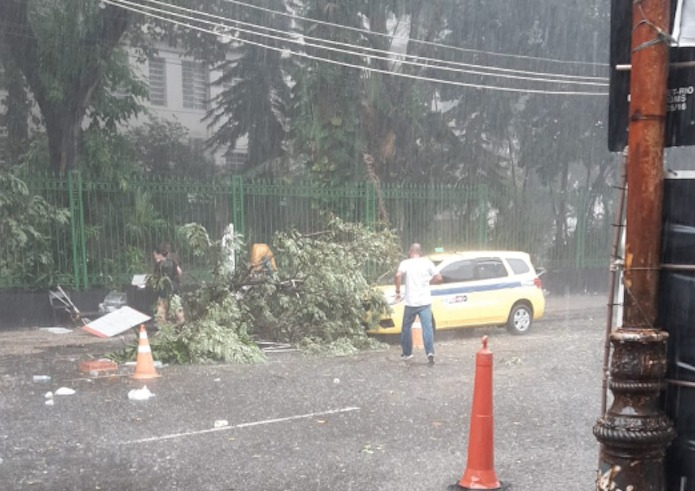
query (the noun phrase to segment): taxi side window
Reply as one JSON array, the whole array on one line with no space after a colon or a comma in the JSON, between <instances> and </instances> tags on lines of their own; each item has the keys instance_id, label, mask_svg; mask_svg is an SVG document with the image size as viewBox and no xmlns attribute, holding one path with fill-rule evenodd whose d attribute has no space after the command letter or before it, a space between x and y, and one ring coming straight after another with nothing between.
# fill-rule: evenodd
<instances>
[{"instance_id":1,"label":"taxi side window","mask_svg":"<svg viewBox=\"0 0 695 491\"><path fill-rule=\"evenodd\" d=\"M476 265L477 275L478 279L488 279L508 276L506 269L501 261L496 259L487 259L485 260L477 261Z\"/></svg>"},{"instance_id":2,"label":"taxi side window","mask_svg":"<svg viewBox=\"0 0 695 491\"><path fill-rule=\"evenodd\" d=\"M443 283L447 283L467 281L471 281L475 280L475 270L474 263L470 260L461 260L448 265L441 270L440 274L441 274Z\"/></svg>"}]
</instances>

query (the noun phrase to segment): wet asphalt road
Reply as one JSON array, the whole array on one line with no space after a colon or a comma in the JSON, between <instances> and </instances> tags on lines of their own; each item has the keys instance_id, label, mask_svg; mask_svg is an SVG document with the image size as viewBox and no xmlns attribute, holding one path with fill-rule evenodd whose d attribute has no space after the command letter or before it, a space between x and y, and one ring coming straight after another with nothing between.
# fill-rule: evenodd
<instances>
[{"instance_id":1,"label":"wet asphalt road","mask_svg":"<svg viewBox=\"0 0 695 491\"><path fill-rule=\"evenodd\" d=\"M591 430L600 413L602 364L606 310L605 296L549 298L547 316L526 336L514 337L502 329L478 329L464 333L441 333L436 340L437 364L430 369L421 350L408 366L399 360L399 347L339 358L306 358L296 353L271 353L268 363L252 366L171 366L160 369L161 378L145 383L156 396L146 401L128 401L127 391L143 386L127 377L83 379L77 369L79 361L116 347L117 340L83 343L72 333L56 346L44 347L38 338L49 335L35 331L37 348L30 354L4 354L0 358L0 487L9 490L142 490L311 491L443 490L460 479L467 465L469 423L476 355L486 334L494 357L495 470L499 479L516 490L569 491L593 489L599 449ZM63 387L75 389L75 395L54 397L54 406L45 405L45 393ZM52 375L50 383L33 383L34 374ZM4 334L2 343L11 343L12 333ZM227 427L214 427L219 420L227 420Z\"/></svg>"}]
</instances>

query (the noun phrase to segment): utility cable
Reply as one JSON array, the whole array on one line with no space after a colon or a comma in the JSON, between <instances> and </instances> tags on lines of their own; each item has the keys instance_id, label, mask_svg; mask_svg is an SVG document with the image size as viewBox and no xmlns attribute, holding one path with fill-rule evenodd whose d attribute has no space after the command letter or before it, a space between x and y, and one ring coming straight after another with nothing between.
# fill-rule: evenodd
<instances>
[{"instance_id":1,"label":"utility cable","mask_svg":"<svg viewBox=\"0 0 695 491\"><path fill-rule=\"evenodd\" d=\"M292 51L288 49L276 47L248 40L238 40L239 42L294 56L345 67L358 69L373 73L379 73L399 77L454 86L483 89L506 92L552 95L596 95L605 96L609 93L602 92L566 91L517 88L459 82L390 71L342 62L318 56L314 56L307 53ZM119 7L145 16L219 37L219 32L158 15L127 5L132 3L125 0L100 0L104 3Z\"/></svg>"},{"instance_id":2,"label":"utility cable","mask_svg":"<svg viewBox=\"0 0 695 491\"><path fill-rule=\"evenodd\" d=\"M468 63L432 58L351 44L313 36L301 35L301 40L291 38L300 36L295 33L260 25L188 8L170 4L157 0L144 0L149 3L168 7L189 13L192 17L170 11L144 5L137 6L160 13L166 13L180 18L215 25L214 30L220 29L220 35L225 35L231 28L221 22L228 22L234 24L276 33L286 36L281 38L236 27L237 31L256 36L298 44L356 56L363 56L386 61L435 69L485 76L496 76L505 78L518 78L509 76L470 70L461 70L445 66L472 68L478 70L485 70L530 75L540 77L556 77L560 79L566 79L567 83L582 85L608 86L608 78L599 76L588 76L541 72L522 70ZM343 50L305 42L304 40L316 41L323 43L350 48L359 48L360 51ZM529 78L517 77L522 80L537 81L552 83L564 83L565 80L558 80L538 78ZM386 58L365 53L385 54ZM120 0L127 4L133 5L132 1ZM208 17L217 21L205 19L199 16ZM596 81L601 82L583 82L579 80ZM427 63L420 63L416 60L421 60ZM434 66L428 62L438 63ZM408 58L415 61L406 61Z\"/></svg>"},{"instance_id":3,"label":"utility cable","mask_svg":"<svg viewBox=\"0 0 695 491\"><path fill-rule=\"evenodd\" d=\"M449 49L464 52L469 52L495 56L523 59L524 60L536 60L563 64L584 65L608 67L608 64L603 63L569 60L564 60L523 55L518 55L458 47L435 42L413 39L410 42L431 46ZM369 34L387 37L391 37L390 35L382 33L376 33L365 29L304 17L250 4L237 0L222 0L227 3L258 10L282 16L287 16L295 20L305 20L323 25L345 29Z\"/></svg>"}]
</instances>

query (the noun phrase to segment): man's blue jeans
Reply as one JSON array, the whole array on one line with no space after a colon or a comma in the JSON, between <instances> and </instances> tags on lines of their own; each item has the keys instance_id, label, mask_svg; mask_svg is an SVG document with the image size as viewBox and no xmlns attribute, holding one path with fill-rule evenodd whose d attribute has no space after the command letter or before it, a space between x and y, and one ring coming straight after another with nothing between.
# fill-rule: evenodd
<instances>
[{"instance_id":1,"label":"man's blue jeans","mask_svg":"<svg viewBox=\"0 0 695 491\"><path fill-rule=\"evenodd\" d=\"M401 338L402 354L406 356L410 356L413 350L412 333L412 326L417 315L421 323L425 351L427 355L434 355L432 317L431 305L425 305L423 306L405 306L401 331Z\"/></svg>"}]
</instances>

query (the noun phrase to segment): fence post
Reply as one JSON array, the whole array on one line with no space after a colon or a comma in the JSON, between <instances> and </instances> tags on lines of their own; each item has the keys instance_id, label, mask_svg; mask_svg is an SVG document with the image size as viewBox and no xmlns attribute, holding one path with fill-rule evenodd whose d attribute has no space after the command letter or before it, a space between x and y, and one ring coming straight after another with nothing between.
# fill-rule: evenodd
<instances>
[{"instance_id":1,"label":"fence post","mask_svg":"<svg viewBox=\"0 0 695 491\"><path fill-rule=\"evenodd\" d=\"M365 216L364 214L365 225L367 228L372 229L376 222L376 200L376 195L375 184L369 181L364 182L365 190Z\"/></svg>"},{"instance_id":2,"label":"fence post","mask_svg":"<svg viewBox=\"0 0 695 491\"><path fill-rule=\"evenodd\" d=\"M586 221L587 212L586 208L588 204L586 192L580 192L578 197L577 214L577 222L575 252L575 268L581 271L586 264L585 251L585 243L587 220Z\"/></svg>"},{"instance_id":3,"label":"fence post","mask_svg":"<svg viewBox=\"0 0 695 491\"><path fill-rule=\"evenodd\" d=\"M244 193L243 178L240 176L236 175L231 178L231 196L232 222L234 225L235 234L239 234L243 236L245 234L244 211Z\"/></svg>"},{"instance_id":4,"label":"fence post","mask_svg":"<svg viewBox=\"0 0 695 491\"><path fill-rule=\"evenodd\" d=\"M82 194L82 184L80 170L75 170L68 172L69 207L71 222L71 234L73 263L74 285L75 290L81 287L85 289L89 287L88 282L86 253L86 246L84 220L84 212Z\"/></svg>"},{"instance_id":5,"label":"fence post","mask_svg":"<svg viewBox=\"0 0 695 491\"><path fill-rule=\"evenodd\" d=\"M484 249L486 246L488 238L488 228L487 224L488 206L487 186L483 184L476 185L478 197L479 207L480 211L478 223L478 245L480 249Z\"/></svg>"}]
</instances>

